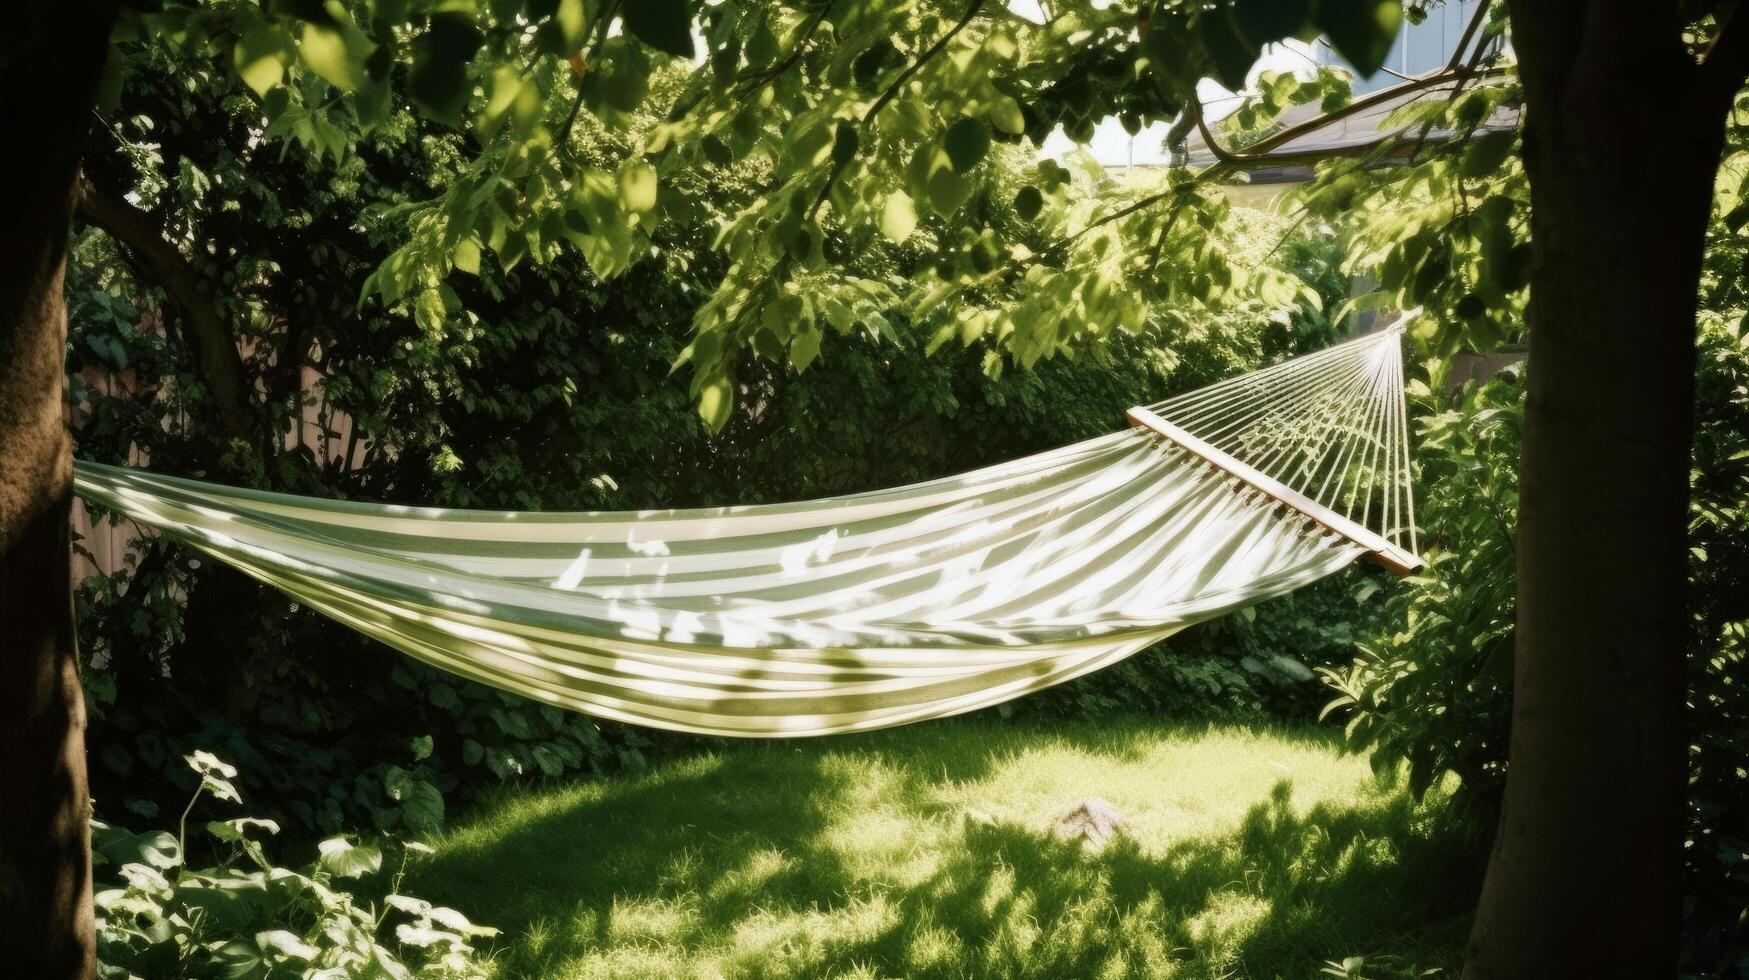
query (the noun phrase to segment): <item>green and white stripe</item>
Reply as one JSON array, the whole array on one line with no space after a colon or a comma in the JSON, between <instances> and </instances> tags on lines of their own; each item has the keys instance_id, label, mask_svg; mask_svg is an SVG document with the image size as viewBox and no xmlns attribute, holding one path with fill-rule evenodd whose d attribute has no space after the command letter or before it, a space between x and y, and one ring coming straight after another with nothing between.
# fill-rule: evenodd
<instances>
[{"instance_id":1,"label":"green and white stripe","mask_svg":"<svg viewBox=\"0 0 1749 980\"><path fill-rule=\"evenodd\" d=\"M463 511L319 500L235 488L82 462L76 476L80 494L279 588L335 619L440 668L559 706L650 727L729 736L803 736L871 729L984 708L1107 666L1187 626L1297 588L1349 565L1364 550L1146 431L1128 431L926 484L795 504L621 513L531 513Z\"/></svg>"}]
</instances>

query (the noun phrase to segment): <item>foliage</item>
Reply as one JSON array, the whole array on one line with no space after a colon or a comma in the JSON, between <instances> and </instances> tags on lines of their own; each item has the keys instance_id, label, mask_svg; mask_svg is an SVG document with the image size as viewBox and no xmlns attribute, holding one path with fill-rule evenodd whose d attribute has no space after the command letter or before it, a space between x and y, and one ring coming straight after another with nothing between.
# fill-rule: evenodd
<instances>
[{"instance_id":1,"label":"foliage","mask_svg":"<svg viewBox=\"0 0 1749 980\"><path fill-rule=\"evenodd\" d=\"M1172 118L1205 75L1239 88L1264 44L1321 33L1365 72L1378 68L1402 19L1399 0L1336 0L1316 6L1282 0L1242 0L1229 4L1064 2L1037 24L998 4L842 3L621 4L615 0L505 0L460 4L373 0L256 4L210 0L196 4L126 8L109 71L108 101L119 101L134 73L166 59L231 76L235 111L268 141L341 161L378 134L408 131L417 117L463 132L468 147L442 191L396 210L407 239L371 276L366 290L433 331L459 306L450 273L475 274L487 250L504 270L579 254L599 279L617 277L654 248L665 225L688 222L703 203L676 174L758 160L769 180L714 236L709 247L724 267L693 312L694 338L680 356L694 368L691 393L712 430L730 421L744 352L807 368L828 332L883 331L896 305L918 319L952 299L958 308L950 335L991 339L990 371L1007 360L1028 367L1066 345L1141 327L1149 301L1216 306L1233 283L1230 263L1202 234L1224 216L1225 201L1187 178L1142 197L1118 188L1089 201L1066 194L1063 168L1042 164L1006 189L1049 242L1034 249L980 220L978 203L1001 180L991 147L1028 138L1037 144L1057 125L1086 140L1096 119L1119 113L1139 124ZM925 232L936 258L930 273L896 284L847 272L861 253L907 239L930 214L944 223ZM574 152L571 138L582 115L609 129L626 129L640 110L661 116L613 167ZM656 83L665 65L687 67L680 87ZM702 61L685 66L695 50L694 31L706 41Z\"/></svg>"},{"instance_id":2,"label":"foliage","mask_svg":"<svg viewBox=\"0 0 1749 980\"><path fill-rule=\"evenodd\" d=\"M1321 162L1317 177L1296 194L1308 214L1329 222L1348 239L1344 271L1374 280L1375 288L1352 299L1344 310L1423 310L1410 329L1419 347L1428 354L1445 357L1463 351L1487 352L1522 338L1529 269L1529 188L1518 156L1519 134L1499 127L1497 113L1523 102L1515 73L1501 69L1463 80L1454 90L1407 103L1386 121L1402 133L1362 157ZM1429 138L1434 131L1451 134L1442 140Z\"/></svg>"},{"instance_id":3,"label":"foliage","mask_svg":"<svg viewBox=\"0 0 1749 980\"><path fill-rule=\"evenodd\" d=\"M1345 719L1349 746L1367 753L1381 772L1406 763L1410 788L1419 796L1451 772L1460 779L1455 802L1489 820L1504 784L1514 640L1514 534L1517 506L1517 466L1521 450L1523 388L1511 374L1447 395L1444 369L1435 369L1429 379L1411 385L1411 395L1424 407L1413 456L1423 492L1416 506L1428 568L1391 593L1377 621L1384 625L1358 645L1360 654L1349 666L1319 669L1336 696L1324 710Z\"/></svg>"},{"instance_id":4,"label":"foliage","mask_svg":"<svg viewBox=\"0 0 1749 980\"><path fill-rule=\"evenodd\" d=\"M378 847L337 837L320 842L318 859L302 871L277 866L269 859L262 838L280 830L274 821L247 817L209 821L204 828L220 860L213 867L188 867L188 819L204 795L239 805L235 768L202 750L184 759L200 782L183 813L176 832L156 831L136 834L93 820L93 853L100 869L96 895L100 976L264 978L294 976L465 977L485 972L471 944L497 930L471 924L461 912L398 893L411 853L430 853L426 846L409 842L402 850L400 867L390 875L382 908L362 903L347 889L381 873L383 854ZM392 920L394 940L380 935Z\"/></svg>"},{"instance_id":5,"label":"foliage","mask_svg":"<svg viewBox=\"0 0 1749 980\"><path fill-rule=\"evenodd\" d=\"M755 359L740 370L745 399L715 437L687 415L687 386L668 378L692 314L721 270L709 244L714 231L770 186L769 167L756 160L667 172L665 186L696 196L699 207L656 232L661 253L604 282L573 252L507 268L488 253L476 275L450 277L441 319L350 303L401 239L399 209L456 179L466 146L443 128L409 115L372 129L369 140L342 155L289 144L264 153L251 99L220 66L194 65L150 46L134 53L129 83L86 158L97 185L124 188L157 226L204 247L184 252L239 338L255 433L236 440L219 424L214 391L198 373L184 314L131 270L132 245L90 232L77 241L69 283L80 455L119 463L143 454L155 468L281 491L502 509L648 508L799 499L927 479L1110 431L1123 409L1322 345L1332 334L1327 311L1347 288L1329 243L1297 233L1289 221L1236 210L1207 235L1237 271L1299 286L1282 294L1235 290L1219 315L1173 303L1150 305L1140 330L1021 372L988 370L996 345L977 336L936 347L945 312L917 320L896 308L881 331L825 336L806 371ZM641 766L650 744L637 731L524 702L401 659L227 569L158 543L122 574L89 578L78 594L93 709L96 790L150 816L187 788L176 758L203 745L242 763L252 800L295 833L424 831L475 788L508 779L602 773ZM1233 710L1305 699L1298 638L1251 645L1215 628L1182 639L1198 652L1146 661L1123 677L1083 681L1066 708L1199 711L1207 686L1220 683ZM926 216L905 244L884 243L844 258L846 272L874 281L906 283L938 261L930 240L950 226ZM660 119L640 109L610 128L582 115L570 133L576 157L616 169ZM1045 239L1001 190L974 202L986 225L1043 247ZM1157 184L1114 181L1086 160L1070 160L1063 192L1090 199L1121 183L1134 196ZM982 165L995 188L1012 187L1031 162L1002 146ZM675 89L685 73L662 69L651 74L652 91ZM314 404L322 430L301 423Z\"/></svg>"}]
</instances>

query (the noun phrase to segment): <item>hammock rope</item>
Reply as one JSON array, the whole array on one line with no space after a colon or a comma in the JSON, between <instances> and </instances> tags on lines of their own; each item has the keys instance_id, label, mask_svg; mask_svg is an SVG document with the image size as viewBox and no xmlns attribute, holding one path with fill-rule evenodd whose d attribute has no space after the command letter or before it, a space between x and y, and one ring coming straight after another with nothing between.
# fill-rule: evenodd
<instances>
[{"instance_id":1,"label":"hammock rope","mask_svg":"<svg viewBox=\"0 0 1749 980\"><path fill-rule=\"evenodd\" d=\"M80 462L75 483L86 499L218 559L368 636L444 670L555 705L633 724L705 734L760 737L818 735L883 727L976 710L1106 667L1194 623L1291 591L1366 557L1404 573L1417 568L1398 335L1385 331L1130 412L1131 429L961 475L906 487L792 504L618 513L536 513L465 511L302 498Z\"/></svg>"}]
</instances>

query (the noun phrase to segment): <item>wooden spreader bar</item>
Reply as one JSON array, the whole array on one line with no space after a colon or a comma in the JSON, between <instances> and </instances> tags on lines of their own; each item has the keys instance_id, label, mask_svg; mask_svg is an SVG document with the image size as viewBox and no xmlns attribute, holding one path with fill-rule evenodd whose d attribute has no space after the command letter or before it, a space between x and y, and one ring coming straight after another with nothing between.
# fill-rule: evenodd
<instances>
[{"instance_id":1,"label":"wooden spreader bar","mask_svg":"<svg viewBox=\"0 0 1749 980\"><path fill-rule=\"evenodd\" d=\"M1423 560L1368 528L1326 507L1144 408L1138 407L1127 410L1126 415L1131 426L1150 430L1298 512L1325 528L1354 542L1367 550L1367 559L1400 575L1414 574L1426 567Z\"/></svg>"}]
</instances>

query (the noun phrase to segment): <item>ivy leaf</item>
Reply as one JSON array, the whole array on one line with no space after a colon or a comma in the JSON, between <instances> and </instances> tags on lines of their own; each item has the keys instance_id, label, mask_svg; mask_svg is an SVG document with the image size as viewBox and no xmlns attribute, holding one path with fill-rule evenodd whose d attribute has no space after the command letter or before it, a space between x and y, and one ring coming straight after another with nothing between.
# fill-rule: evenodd
<instances>
[{"instance_id":1,"label":"ivy leaf","mask_svg":"<svg viewBox=\"0 0 1749 980\"><path fill-rule=\"evenodd\" d=\"M1360 75L1369 77L1377 73L1388 55L1402 22L1403 14L1401 0L1322 0L1316 12L1315 23L1328 37L1335 49L1356 68Z\"/></svg>"},{"instance_id":2,"label":"ivy leaf","mask_svg":"<svg viewBox=\"0 0 1749 980\"><path fill-rule=\"evenodd\" d=\"M692 19L687 0L637 0L626 5L623 17L625 27L630 34L651 47L682 58L694 58L695 50L691 31Z\"/></svg>"},{"instance_id":3,"label":"ivy leaf","mask_svg":"<svg viewBox=\"0 0 1749 980\"><path fill-rule=\"evenodd\" d=\"M900 244L907 240L913 232L917 223L917 216L913 199L901 189L888 197L883 208L880 224L882 234L890 241L896 244Z\"/></svg>"}]
</instances>

